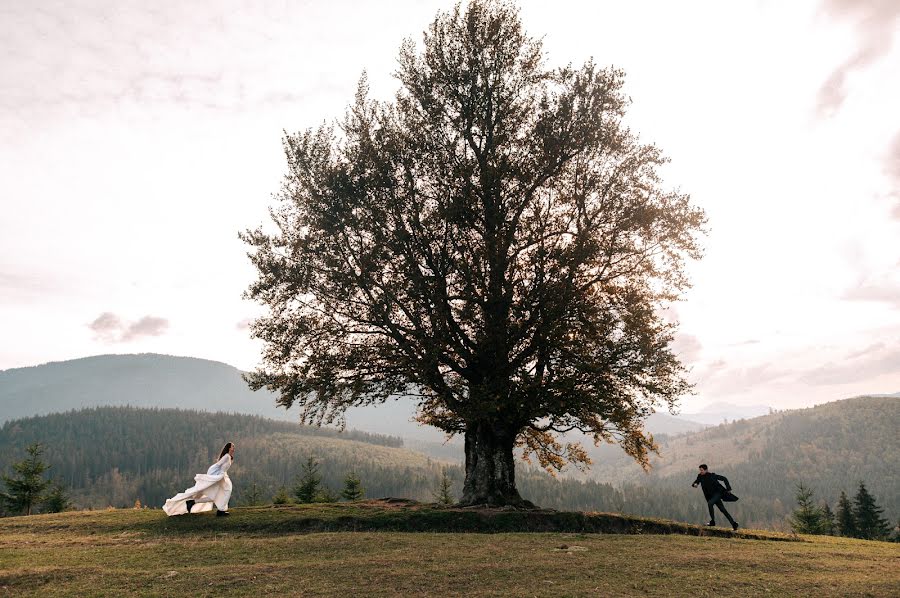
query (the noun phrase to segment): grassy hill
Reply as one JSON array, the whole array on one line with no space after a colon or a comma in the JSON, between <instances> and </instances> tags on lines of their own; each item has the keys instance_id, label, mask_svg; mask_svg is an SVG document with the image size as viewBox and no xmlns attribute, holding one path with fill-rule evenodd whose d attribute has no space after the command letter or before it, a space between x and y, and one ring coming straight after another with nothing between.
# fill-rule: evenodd
<instances>
[{"instance_id":1,"label":"grassy hill","mask_svg":"<svg viewBox=\"0 0 900 598\"><path fill-rule=\"evenodd\" d=\"M701 596L893 596L900 582L900 545L856 540L756 533L708 535L705 529L668 522L576 513L470 512L385 503L236 509L225 520L206 515L166 518L160 510L114 510L0 519L0 592L22 596L148 596L171 595L214 596L341 596L354 595L381 596L572 596L577 595L662 596L684 595ZM508 522L501 526L478 528L491 520ZM428 533L401 532L413 526Z\"/></svg>"}]
</instances>

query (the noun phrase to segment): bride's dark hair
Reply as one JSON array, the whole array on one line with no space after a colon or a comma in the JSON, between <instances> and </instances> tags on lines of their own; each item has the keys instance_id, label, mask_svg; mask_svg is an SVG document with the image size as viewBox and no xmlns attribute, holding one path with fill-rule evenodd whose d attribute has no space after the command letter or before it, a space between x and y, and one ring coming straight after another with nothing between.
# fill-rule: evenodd
<instances>
[{"instance_id":1,"label":"bride's dark hair","mask_svg":"<svg viewBox=\"0 0 900 598\"><path fill-rule=\"evenodd\" d=\"M227 442L229 443L226 443L219 456L220 460L224 455L228 453L231 448L233 443L231 442Z\"/></svg>"}]
</instances>

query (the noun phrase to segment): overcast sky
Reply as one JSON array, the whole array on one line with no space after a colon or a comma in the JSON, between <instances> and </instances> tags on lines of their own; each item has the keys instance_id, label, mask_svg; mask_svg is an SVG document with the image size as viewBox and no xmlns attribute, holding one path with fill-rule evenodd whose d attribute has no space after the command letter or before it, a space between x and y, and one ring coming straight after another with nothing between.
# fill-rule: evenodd
<instances>
[{"instance_id":1,"label":"overcast sky","mask_svg":"<svg viewBox=\"0 0 900 598\"><path fill-rule=\"evenodd\" d=\"M260 310L240 296L255 275L236 232L262 224L284 171L281 134L340 118L362 71L367 69L374 96L387 99L397 86L391 75L402 38L420 34L446 1L247 1L0 1L0 370L103 353L157 352L210 358L250 370L258 361L259 345L247 337L246 322ZM531 35L542 36L551 66L588 59L626 70L631 128L663 148L673 161L664 172L666 183L689 193L711 218L705 258L689 268L695 286L673 310L682 327L676 347L692 371L698 394L683 401L685 412L715 401L797 407L861 394L900 392L900 69L900 2L835 0L800 2L534 2L521 2L524 22Z\"/></svg>"}]
</instances>

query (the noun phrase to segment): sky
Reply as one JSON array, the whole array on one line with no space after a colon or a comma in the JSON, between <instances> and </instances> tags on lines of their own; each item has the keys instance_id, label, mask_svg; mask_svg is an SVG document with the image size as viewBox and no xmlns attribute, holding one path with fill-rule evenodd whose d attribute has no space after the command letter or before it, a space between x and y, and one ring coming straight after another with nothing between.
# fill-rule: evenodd
<instances>
[{"instance_id":1,"label":"sky","mask_svg":"<svg viewBox=\"0 0 900 598\"><path fill-rule=\"evenodd\" d=\"M0 1L0 370L105 353L154 352L201 357L251 370L259 361L260 343L249 338L246 324L262 310L241 296L255 274L237 232L263 224L285 172L281 136L341 118L365 69L375 98L388 100L399 84L392 77L403 38L417 39L437 12L452 7L445 1L177 1ZM624 69L631 105L626 122L644 140L658 144L672 160L662 172L666 185L686 192L710 216L704 258L688 267L693 286L666 314L681 324L674 348L690 369L697 393L682 400L685 413L714 402L795 408L862 394L900 392L900 67L900 2L832 0L781 2L526 1L519 3L526 30L543 39L548 65L579 64L589 58Z\"/></svg>"}]
</instances>

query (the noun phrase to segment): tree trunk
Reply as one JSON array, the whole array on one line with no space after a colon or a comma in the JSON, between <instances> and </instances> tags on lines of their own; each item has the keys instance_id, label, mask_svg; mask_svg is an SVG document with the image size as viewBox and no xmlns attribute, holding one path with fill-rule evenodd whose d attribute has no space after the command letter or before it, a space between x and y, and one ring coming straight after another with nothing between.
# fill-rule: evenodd
<instances>
[{"instance_id":1,"label":"tree trunk","mask_svg":"<svg viewBox=\"0 0 900 598\"><path fill-rule=\"evenodd\" d=\"M504 427L485 422L471 423L465 434L466 476L460 505L517 506L534 507L531 503L523 500L516 489L513 450L515 434Z\"/></svg>"}]
</instances>

